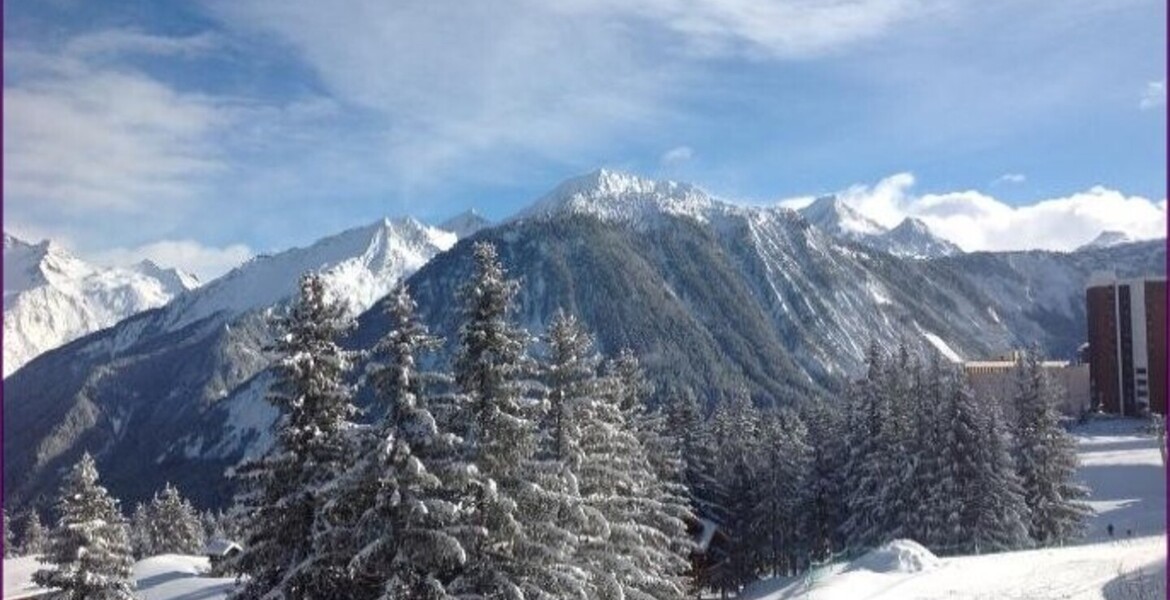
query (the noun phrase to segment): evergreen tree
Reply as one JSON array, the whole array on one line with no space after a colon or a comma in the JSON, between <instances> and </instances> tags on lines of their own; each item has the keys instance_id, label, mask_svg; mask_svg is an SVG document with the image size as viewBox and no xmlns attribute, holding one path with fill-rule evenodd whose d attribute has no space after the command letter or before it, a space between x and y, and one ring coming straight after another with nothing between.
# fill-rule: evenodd
<instances>
[{"instance_id":1,"label":"evergreen tree","mask_svg":"<svg viewBox=\"0 0 1170 600\"><path fill-rule=\"evenodd\" d=\"M808 515L809 561L822 561L842 549L844 543L840 532L846 513L844 490L845 484L845 464L848 457L846 419L846 411L830 408L824 401L814 401L802 406L801 415L807 426L812 458L808 492L810 505Z\"/></svg>"},{"instance_id":2,"label":"evergreen tree","mask_svg":"<svg viewBox=\"0 0 1170 600\"><path fill-rule=\"evenodd\" d=\"M684 480L686 464L681 455L679 438L669 433L668 416L658 409L651 409L647 402L655 388L647 379L640 362L630 349L623 349L616 358L606 364L608 387L627 423L639 441L654 475L646 496L654 501L653 510L646 511L643 523L648 523L662 533L669 542L668 547L656 547L658 576L669 579L672 587L684 591L687 587L686 575L691 566L689 559L695 546L687 531L688 524L696 520ZM672 596L660 589L659 593L668 598Z\"/></svg>"},{"instance_id":3,"label":"evergreen tree","mask_svg":"<svg viewBox=\"0 0 1170 600\"><path fill-rule=\"evenodd\" d=\"M570 461L586 513L592 517L575 552L577 561L590 572L591 598L627 598L658 599L683 598L685 561L679 554L685 527L677 512L685 501L662 484L636 430L629 421L644 405L637 395L646 389L635 359L628 355L621 364L610 364L611 375L600 380L595 370L601 359L592 348L592 339L574 318L558 314L549 332L550 363L547 367L552 410L565 406L561 423L551 420L554 429L569 433L562 455Z\"/></svg>"},{"instance_id":4,"label":"evergreen tree","mask_svg":"<svg viewBox=\"0 0 1170 600\"><path fill-rule=\"evenodd\" d=\"M875 547L892 539L895 526L892 516L894 504L891 500L897 489L893 484L897 479L893 472L895 461L890 458L894 451L891 400L891 387L888 382L890 371L877 346L873 344L868 352L866 377L853 385L849 395L851 412L848 436L849 457L846 466L846 493L847 517L841 528L848 548L856 550Z\"/></svg>"},{"instance_id":5,"label":"evergreen tree","mask_svg":"<svg viewBox=\"0 0 1170 600\"><path fill-rule=\"evenodd\" d=\"M248 577L236 597L250 599L271 595L294 598L329 597L347 584L345 565L331 564L316 554L313 544L322 506L322 488L344 469L354 450L348 434L350 417L355 413L344 377L348 367L348 355L338 345L339 337L352 326L343 306L329 298L321 276L310 274L301 278L299 295L289 314L276 321L282 333L273 349L281 356L274 368L275 380L267 400L281 411L274 447L263 457L245 462L235 473L241 481L240 508L245 526L245 546L232 567Z\"/></svg>"},{"instance_id":6,"label":"evergreen tree","mask_svg":"<svg viewBox=\"0 0 1170 600\"><path fill-rule=\"evenodd\" d=\"M758 549L762 542L762 533L753 525L753 509L760 502L757 471L760 460L760 415L745 392L721 399L709 422L710 437L718 442L717 465L722 487L726 492L720 525L727 538L727 558L716 570L711 584L726 592L738 593L742 586L754 580L758 573Z\"/></svg>"},{"instance_id":7,"label":"evergreen tree","mask_svg":"<svg viewBox=\"0 0 1170 600\"><path fill-rule=\"evenodd\" d=\"M999 552L1025 547L1028 543L1028 529L1029 517L1020 480L1010 454L1010 440L997 402L988 406L980 441L977 447L981 456L978 462L979 469L975 486L981 493L970 501L974 504L974 525L969 547L974 553Z\"/></svg>"},{"instance_id":8,"label":"evergreen tree","mask_svg":"<svg viewBox=\"0 0 1170 600\"><path fill-rule=\"evenodd\" d=\"M128 524L129 538L133 556L138 559L154 555L150 533L150 519L146 505L137 503Z\"/></svg>"},{"instance_id":9,"label":"evergreen tree","mask_svg":"<svg viewBox=\"0 0 1170 600\"><path fill-rule=\"evenodd\" d=\"M466 457L475 466L477 477L469 531L477 533L462 540L469 557L464 570L447 588L453 595L517 599L526 597L585 598L585 573L569 563L574 550L574 536L560 525L564 504L557 497L565 492L559 468L539 459L537 422L542 418L535 402L525 396L523 383L532 366L525 354L530 336L511 322L510 313L519 284L507 278L493 245L481 241L474 246L474 276L461 290L464 317L455 364L455 381L465 395L457 432L464 436Z\"/></svg>"},{"instance_id":10,"label":"evergreen tree","mask_svg":"<svg viewBox=\"0 0 1170 600\"><path fill-rule=\"evenodd\" d=\"M1091 511L1083 501L1088 495L1087 489L1075 482L1077 459L1074 440L1060 427L1055 386L1044 371L1039 352L1033 350L1020 357L1015 368L1016 390L1014 401L1017 420L1015 429L1017 466L1029 515L1029 534L1036 543L1042 546L1064 543L1082 534L1085 520Z\"/></svg>"},{"instance_id":11,"label":"evergreen tree","mask_svg":"<svg viewBox=\"0 0 1170 600\"><path fill-rule=\"evenodd\" d=\"M49 533L42 523L40 514L33 509L28 509L21 521L20 544L15 553L22 557L32 557L41 556L49 547Z\"/></svg>"},{"instance_id":12,"label":"evergreen tree","mask_svg":"<svg viewBox=\"0 0 1170 600\"><path fill-rule=\"evenodd\" d=\"M321 550L349 557L354 576L347 593L347 598L405 598L436 599L449 598L445 585L463 565L467 556L456 536L463 491L467 466L455 460L456 436L441 432L429 409L426 385L436 377L419 369L419 359L439 346L442 340L430 335L415 315L415 305L405 284L399 284L389 297L388 310L392 322L390 332L375 346L375 362L371 375L377 401L384 409L384 416L371 432L360 459L339 481L331 493L326 511L333 526L317 540Z\"/></svg>"},{"instance_id":13,"label":"evergreen tree","mask_svg":"<svg viewBox=\"0 0 1170 600\"><path fill-rule=\"evenodd\" d=\"M166 554L196 555L203 551L205 540L202 525L196 512L187 500L181 497L177 489L167 482L161 493L156 493L151 504L144 508L145 528L145 551L142 556ZM138 521L138 510L134 520Z\"/></svg>"},{"instance_id":14,"label":"evergreen tree","mask_svg":"<svg viewBox=\"0 0 1170 600\"><path fill-rule=\"evenodd\" d=\"M42 561L55 565L53 569L38 570L32 578L40 586L59 589L59 597L74 600L129 600L133 598L132 560L125 520L119 511L117 503L98 482L99 476L93 459L87 452L65 478L57 503L58 521L50 536L49 546Z\"/></svg>"},{"instance_id":15,"label":"evergreen tree","mask_svg":"<svg viewBox=\"0 0 1170 600\"><path fill-rule=\"evenodd\" d=\"M813 449L808 443L808 429L796 413L789 408L774 409L764 416L762 426L762 445L760 454L757 502L752 511L751 527L761 533L760 564L774 576L794 574L804 567L812 550L810 530L813 499L811 481L813 470Z\"/></svg>"}]
</instances>

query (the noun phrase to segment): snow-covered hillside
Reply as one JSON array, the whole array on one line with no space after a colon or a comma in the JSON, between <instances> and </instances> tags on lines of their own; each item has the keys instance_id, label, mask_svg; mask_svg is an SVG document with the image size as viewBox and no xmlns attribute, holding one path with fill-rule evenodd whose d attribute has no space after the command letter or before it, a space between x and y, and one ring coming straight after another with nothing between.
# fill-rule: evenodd
<instances>
[{"instance_id":1,"label":"snow-covered hillside","mask_svg":"<svg viewBox=\"0 0 1170 600\"><path fill-rule=\"evenodd\" d=\"M209 566L207 557L171 555L164 555L145 559L134 564L133 577L136 583L136 597L143 600L225 600L236 586L234 578L215 578L206 576ZM32 572L46 567L31 556L4 560L4 577L3 596L4 600L42 597L48 592L32 583Z\"/></svg>"},{"instance_id":2,"label":"snow-covered hillside","mask_svg":"<svg viewBox=\"0 0 1170 600\"><path fill-rule=\"evenodd\" d=\"M173 269L163 269L147 260L128 268L105 268L86 263L51 241L31 244L4 233L4 337L3 376L7 376L40 354L87 334L110 326L136 313L163 305L182 293L198 287L198 281L192 276Z\"/></svg>"},{"instance_id":3,"label":"snow-covered hillside","mask_svg":"<svg viewBox=\"0 0 1170 600\"><path fill-rule=\"evenodd\" d=\"M547 217L568 214L586 214L604 221L644 226L652 224L659 215L684 216L705 223L712 211L731 210L731 205L716 201L697 186L671 181L658 181L606 169L603 169L565 181L530 207L517 215L518 219Z\"/></svg>"},{"instance_id":4,"label":"snow-covered hillside","mask_svg":"<svg viewBox=\"0 0 1170 600\"><path fill-rule=\"evenodd\" d=\"M1092 489L1091 504L1097 514L1089 522L1085 543L1068 547L938 559L912 541L901 542L846 563L827 566L803 577L759 582L744 595L751 600L938 600L950 599L1087 600L1151 600L1165 597L1167 536L1165 530L1166 474L1155 438L1138 430L1145 424L1135 420L1112 419L1092 422L1074 432L1079 440L1080 477ZM1108 535L1108 524L1114 525L1114 537Z\"/></svg>"}]
</instances>

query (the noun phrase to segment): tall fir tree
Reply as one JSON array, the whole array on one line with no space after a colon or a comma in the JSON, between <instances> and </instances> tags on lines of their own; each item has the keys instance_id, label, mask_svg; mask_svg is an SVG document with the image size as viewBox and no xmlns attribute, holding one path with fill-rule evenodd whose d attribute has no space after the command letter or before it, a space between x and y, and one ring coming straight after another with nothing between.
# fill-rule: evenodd
<instances>
[{"instance_id":1,"label":"tall fir tree","mask_svg":"<svg viewBox=\"0 0 1170 600\"><path fill-rule=\"evenodd\" d=\"M539 443L537 425L542 418L537 403L525 395L525 382L533 368L526 354L530 336L512 322L510 315L519 284L508 278L494 246L484 241L474 244L474 274L461 290L464 317L454 368L455 379L464 396L457 432L464 437L466 458L476 467L475 495L468 531L478 532L462 540L469 558L462 572L447 589L458 596L517 599L529 597L585 598L586 574L570 564L575 537L559 524L563 504L554 497L563 493L556 468L538 457Z\"/></svg>"},{"instance_id":2,"label":"tall fir tree","mask_svg":"<svg viewBox=\"0 0 1170 600\"><path fill-rule=\"evenodd\" d=\"M318 539L320 550L348 556L353 575L347 598L415 598L433 600L450 598L445 586L466 562L466 553L458 539L458 525L468 469L454 456L458 438L442 431L428 407L428 384L434 384L437 376L419 368L420 361L442 343L417 320L415 304L405 284L399 284L388 298L387 311L391 319L391 329L376 346L371 376L376 400L384 413L380 422L368 430L361 457L332 489L326 511L332 527Z\"/></svg>"},{"instance_id":3,"label":"tall fir tree","mask_svg":"<svg viewBox=\"0 0 1170 600\"><path fill-rule=\"evenodd\" d=\"M332 563L315 552L314 539L323 503L322 488L345 469L354 449L349 433L350 421L356 410L351 402L351 392L343 378L349 366L349 357L337 342L352 325L343 305L330 297L321 276L309 273L300 280L299 295L288 315L276 320L282 334L273 347L280 357L273 369L275 379L267 399L281 412L273 448L263 457L245 462L235 473L241 483L240 510L246 528L244 549L234 562L234 568L247 577L235 597L246 599L266 597L304 598L311 597L331 597L347 584L346 566Z\"/></svg>"},{"instance_id":4,"label":"tall fir tree","mask_svg":"<svg viewBox=\"0 0 1170 600\"><path fill-rule=\"evenodd\" d=\"M1020 480L1010 453L1011 441L998 403L992 403L988 406L980 441L977 447L980 456L976 487L982 492L974 499L974 531L969 543L969 550L976 554L1007 551L1027 546L1029 542L1028 527L1030 520Z\"/></svg>"},{"instance_id":5,"label":"tall fir tree","mask_svg":"<svg viewBox=\"0 0 1170 600\"><path fill-rule=\"evenodd\" d=\"M871 344L867 357L867 375L853 385L849 395L850 422L848 436L849 457L846 463L846 492L847 516L842 525L842 532L848 547L855 550L875 547L893 538L895 527L892 516L895 503L890 500L897 490L893 468L896 463L890 458L894 450L892 443L893 427L888 364L876 344Z\"/></svg>"},{"instance_id":6,"label":"tall fir tree","mask_svg":"<svg viewBox=\"0 0 1170 600\"><path fill-rule=\"evenodd\" d=\"M98 483L99 475L93 458L86 452L66 477L57 501L58 521L50 536L48 549L41 561L54 565L52 569L38 570L33 575L33 580L40 586L58 589L57 597L70 600L132 600L134 585L131 579L133 562L126 523L118 508L118 502Z\"/></svg>"},{"instance_id":7,"label":"tall fir tree","mask_svg":"<svg viewBox=\"0 0 1170 600\"><path fill-rule=\"evenodd\" d=\"M202 526L197 513L188 501L181 496L175 487L168 482L162 491L155 494L150 504L145 507L144 556L167 554L195 555L201 553L204 547L205 538Z\"/></svg>"},{"instance_id":8,"label":"tall fir tree","mask_svg":"<svg viewBox=\"0 0 1170 600\"><path fill-rule=\"evenodd\" d=\"M762 533L754 527L752 520L753 510L759 501L760 490L757 485L760 456L760 414L746 394L741 392L720 399L708 423L710 439L718 441L717 466L721 486L726 492L720 524L727 540L727 557L714 572L711 584L722 591L738 594L742 586L754 580L758 573L758 548L761 543Z\"/></svg>"},{"instance_id":9,"label":"tall fir tree","mask_svg":"<svg viewBox=\"0 0 1170 600\"><path fill-rule=\"evenodd\" d=\"M759 565L774 576L794 574L804 567L813 551L811 531L813 507L813 488L812 483L814 452L808 441L808 429L795 411L787 408L769 410L763 417L761 430L762 438L757 484L756 503L752 510L751 525L754 530L760 532Z\"/></svg>"},{"instance_id":10,"label":"tall fir tree","mask_svg":"<svg viewBox=\"0 0 1170 600\"><path fill-rule=\"evenodd\" d=\"M670 588L686 591L689 586L687 575L691 566L689 559L696 548L687 531L688 524L696 520L685 483L686 464L681 455L679 438L669 432L668 416L661 409L649 407L649 399L654 390L637 358L631 350L623 349L605 368L608 387L627 424L638 439L654 474L645 496L654 502L642 521L657 529L669 542L668 547L655 547L658 576L671 580ZM673 597L666 591L659 590L667 598Z\"/></svg>"},{"instance_id":11,"label":"tall fir tree","mask_svg":"<svg viewBox=\"0 0 1170 600\"><path fill-rule=\"evenodd\" d=\"M812 459L809 487L810 504L808 517L809 561L823 561L843 549L844 542L840 532L846 514L845 497L845 466L848 455L846 417L846 411L829 407L826 401L813 401L801 406L802 419L808 428Z\"/></svg>"},{"instance_id":12,"label":"tall fir tree","mask_svg":"<svg viewBox=\"0 0 1170 600\"><path fill-rule=\"evenodd\" d=\"M20 543L16 548L16 555L23 557L33 557L40 556L48 549L49 539L49 532L41 521L41 514L34 509L28 509L21 520Z\"/></svg>"},{"instance_id":13,"label":"tall fir tree","mask_svg":"<svg viewBox=\"0 0 1170 600\"><path fill-rule=\"evenodd\" d=\"M1075 481L1077 462L1075 442L1060 425L1055 386L1045 372L1039 351L1033 349L1020 357L1015 368L1016 389L1014 403L1016 415L1015 440L1015 456L1029 516L1029 534L1035 543L1042 546L1062 544L1083 534L1085 520L1092 510L1083 502L1089 491Z\"/></svg>"}]
</instances>

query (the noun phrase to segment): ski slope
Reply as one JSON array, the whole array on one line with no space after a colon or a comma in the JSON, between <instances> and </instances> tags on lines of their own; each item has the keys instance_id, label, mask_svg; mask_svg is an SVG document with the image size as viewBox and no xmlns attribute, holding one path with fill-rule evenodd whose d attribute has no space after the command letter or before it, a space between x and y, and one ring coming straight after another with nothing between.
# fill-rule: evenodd
<instances>
[{"instance_id":1,"label":"ski slope","mask_svg":"<svg viewBox=\"0 0 1170 600\"><path fill-rule=\"evenodd\" d=\"M820 572L793 579L782 578L760 582L743 594L748 600L930 600L953 599L988 600L1152 600L1165 598L1167 539L1165 531L1166 477L1156 439L1140 431L1141 421L1102 418L1074 431L1079 441L1080 477L1092 490L1090 502L1097 514L1090 520L1083 544L1059 548L937 559L913 542L900 542L854 561L823 568ZM1107 526L1114 524L1114 538L1109 536Z\"/></svg>"}]
</instances>

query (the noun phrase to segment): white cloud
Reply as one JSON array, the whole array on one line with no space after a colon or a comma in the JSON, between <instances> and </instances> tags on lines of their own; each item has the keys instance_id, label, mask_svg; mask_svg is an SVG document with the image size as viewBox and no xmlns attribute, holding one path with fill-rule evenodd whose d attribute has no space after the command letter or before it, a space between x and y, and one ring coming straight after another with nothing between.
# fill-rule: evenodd
<instances>
[{"instance_id":1,"label":"white cloud","mask_svg":"<svg viewBox=\"0 0 1170 600\"><path fill-rule=\"evenodd\" d=\"M612 0L567 0L561 3L506 0L486 4L436 0L421 3L347 0L337 3L297 0L275 3L256 0L214 0L206 6L224 23L247 36L273 36L294 49L336 99L383 116L385 128L385 164L401 180L429 180L470 168L488 172L523 163L529 171L535 159L569 164L598 145L654 127L679 115L676 102L696 81L697 58L735 56L762 59L796 59L833 52L861 41L887 35L895 24L923 16L923 6L943 4L924 0L843 0L834 2L727 0L651 0L643 4Z\"/></svg>"},{"instance_id":2,"label":"white cloud","mask_svg":"<svg viewBox=\"0 0 1170 600\"><path fill-rule=\"evenodd\" d=\"M807 195L782 199L776 202L776 205L785 208L793 210L799 210L812 204L817 198L817 196Z\"/></svg>"},{"instance_id":3,"label":"white cloud","mask_svg":"<svg viewBox=\"0 0 1170 600\"><path fill-rule=\"evenodd\" d=\"M694 154L693 149L686 145L674 147L662 154L659 160L660 165L664 167L675 167L692 159Z\"/></svg>"},{"instance_id":4,"label":"white cloud","mask_svg":"<svg viewBox=\"0 0 1170 600\"><path fill-rule=\"evenodd\" d=\"M1028 205L1012 206L977 190L917 195L912 192L914 177L909 173L899 173L870 186L853 186L839 194L844 201L885 226L892 227L908 216L920 218L937 234L957 244L966 251L989 250L995 251L1037 249L1068 251L1090 241L1104 230L1123 231L1138 239L1152 239L1165 236L1166 200L1153 201L1139 196L1127 196L1118 191L1099 186L1065 197L1047 199Z\"/></svg>"},{"instance_id":5,"label":"white cloud","mask_svg":"<svg viewBox=\"0 0 1170 600\"><path fill-rule=\"evenodd\" d=\"M21 53L11 59L18 75L5 84L4 145L6 205L35 206L39 211L66 214L95 210L134 212L158 208L190 198L202 176L221 168L207 139L219 123L217 109L204 98L181 93L139 72L100 67L75 56Z\"/></svg>"},{"instance_id":6,"label":"white cloud","mask_svg":"<svg viewBox=\"0 0 1170 600\"><path fill-rule=\"evenodd\" d=\"M1140 101L1139 106L1142 110L1148 110L1163 107L1166 103L1166 80L1154 81L1148 83Z\"/></svg>"},{"instance_id":7,"label":"white cloud","mask_svg":"<svg viewBox=\"0 0 1170 600\"><path fill-rule=\"evenodd\" d=\"M129 265L148 259L165 268L174 267L195 274L204 284L238 266L253 256L253 251L244 244L234 244L222 247L207 246L191 240L163 240L132 248L113 248L98 253L95 257L95 261L109 265Z\"/></svg>"},{"instance_id":8,"label":"white cloud","mask_svg":"<svg viewBox=\"0 0 1170 600\"><path fill-rule=\"evenodd\" d=\"M1026 182L1026 177L1024 174L1016 173L1007 173L995 179L992 183L992 185L1008 184L1020 184Z\"/></svg>"}]
</instances>

